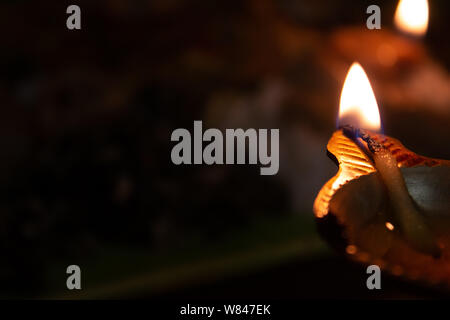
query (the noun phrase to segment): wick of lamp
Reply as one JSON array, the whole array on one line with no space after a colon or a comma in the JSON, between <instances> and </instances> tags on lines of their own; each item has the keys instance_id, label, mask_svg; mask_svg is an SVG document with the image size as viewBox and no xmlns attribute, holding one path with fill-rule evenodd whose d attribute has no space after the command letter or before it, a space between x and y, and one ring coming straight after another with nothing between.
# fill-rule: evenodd
<instances>
[{"instance_id":1,"label":"wick of lamp","mask_svg":"<svg viewBox=\"0 0 450 320\"><path fill-rule=\"evenodd\" d=\"M433 236L422 215L408 192L403 176L400 170L396 159L384 146L373 139L369 131L354 128L350 126L345 126L341 128L345 135L356 143L371 159L387 191L393 211L395 221L399 224L401 232L409 244L420 252L431 255L437 258L441 255L441 250L437 245Z\"/></svg>"}]
</instances>

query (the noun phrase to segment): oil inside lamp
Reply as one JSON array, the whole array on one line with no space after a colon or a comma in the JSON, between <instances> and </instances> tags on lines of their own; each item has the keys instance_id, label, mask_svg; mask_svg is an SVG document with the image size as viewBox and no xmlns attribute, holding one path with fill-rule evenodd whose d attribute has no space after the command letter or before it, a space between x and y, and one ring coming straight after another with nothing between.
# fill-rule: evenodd
<instances>
[{"instance_id":1,"label":"oil inside lamp","mask_svg":"<svg viewBox=\"0 0 450 320\"><path fill-rule=\"evenodd\" d=\"M450 285L450 161L429 158L418 155L407 149L397 140L379 133L381 124L377 103L367 76L359 63L354 63L347 74L340 99L339 124L340 129L335 132L329 141L327 147L329 156L340 166L337 174L324 185L315 200L313 209L317 220L319 229L332 246L345 253L352 259L365 263L374 263L396 275L402 275L409 279L418 279L425 282L441 282Z\"/></svg>"},{"instance_id":2,"label":"oil inside lamp","mask_svg":"<svg viewBox=\"0 0 450 320\"><path fill-rule=\"evenodd\" d=\"M394 22L398 29L403 32L415 36L422 36L426 33L428 25L429 8L427 0L400 0L396 10L394 18Z\"/></svg>"}]
</instances>

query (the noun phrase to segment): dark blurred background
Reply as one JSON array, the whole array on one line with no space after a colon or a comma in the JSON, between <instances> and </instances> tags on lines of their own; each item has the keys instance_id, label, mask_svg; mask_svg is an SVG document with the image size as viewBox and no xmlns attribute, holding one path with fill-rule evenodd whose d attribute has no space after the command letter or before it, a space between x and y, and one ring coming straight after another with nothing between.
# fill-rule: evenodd
<instances>
[{"instance_id":1,"label":"dark blurred background","mask_svg":"<svg viewBox=\"0 0 450 320\"><path fill-rule=\"evenodd\" d=\"M311 205L319 189L337 170L326 156L326 143L335 128L340 91L348 68L355 59L366 69L378 100L385 132L415 151L433 157L450 158L450 89L449 1L431 0L429 32L422 40L404 38L392 24L397 1L377 1L382 13L382 30L368 31L366 9L374 1L288 0L208 1L191 0L139 1L4 1L0 2L0 132L0 191L0 296L10 298L125 298L130 297L199 298L319 298L323 297L386 298L440 297L447 294L443 289L412 285L386 276L383 292L371 293L365 288L366 270L345 260L329 249L316 232ZM202 166L175 166L170 160L172 130L179 128L193 129L193 120L202 120L205 128L280 128L280 172L274 176L259 176L259 166L242 165ZM66 266L77 263L82 269L82 291L75 292L66 290ZM73 3L80 6L82 30L66 29L66 7ZM393 58L372 48L392 37L393 49L404 52ZM355 50L351 41L361 38Z\"/></svg>"}]
</instances>

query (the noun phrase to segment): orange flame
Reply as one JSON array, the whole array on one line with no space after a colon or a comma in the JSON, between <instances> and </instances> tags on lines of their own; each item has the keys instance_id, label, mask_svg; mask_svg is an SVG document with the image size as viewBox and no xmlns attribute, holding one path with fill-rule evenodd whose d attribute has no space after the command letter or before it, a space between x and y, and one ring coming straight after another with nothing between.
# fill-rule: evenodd
<instances>
[{"instance_id":1,"label":"orange flame","mask_svg":"<svg viewBox=\"0 0 450 320\"><path fill-rule=\"evenodd\" d=\"M398 29L406 33L416 36L423 36L426 32L428 27L429 13L428 0L400 0L395 14L394 21Z\"/></svg>"},{"instance_id":2,"label":"orange flame","mask_svg":"<svg viewBox=\"0 0 450 320\"><path fill-rule=\"evenodd\" d=\"M350 68L346 77L341 94L339 112L339 126L350 125L355 127L378 132L381 128L381 122L377 102L368 78L360 64L355 62Z\"/></svg>"}]
</instances>

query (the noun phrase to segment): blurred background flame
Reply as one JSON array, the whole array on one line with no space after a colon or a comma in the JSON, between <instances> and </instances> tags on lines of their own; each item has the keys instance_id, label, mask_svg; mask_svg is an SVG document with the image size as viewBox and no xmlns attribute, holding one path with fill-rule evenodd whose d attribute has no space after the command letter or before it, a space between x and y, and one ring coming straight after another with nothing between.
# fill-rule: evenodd
<instances>
[{"instance_id":1,"label":"blurred background flame","mask_svg":"<svg viewBox=\"0 0 450 320\"><path fill-rule=\"evenodd\" d=\"M428 0L400 0L396 10L394 20L396 25L398 29L406 33L411 34L415 36L422 36L426 33L428 26L429 13Z\"/></svg>"}]
</instances>

